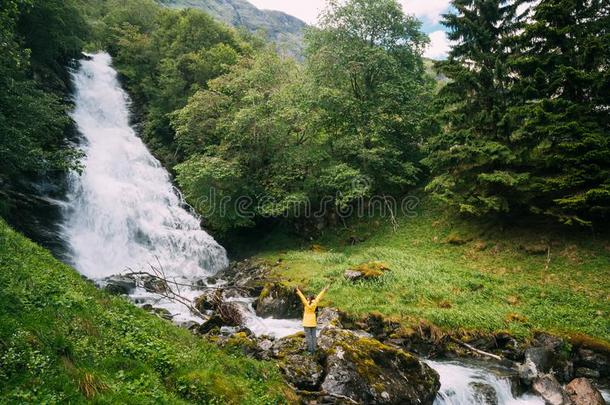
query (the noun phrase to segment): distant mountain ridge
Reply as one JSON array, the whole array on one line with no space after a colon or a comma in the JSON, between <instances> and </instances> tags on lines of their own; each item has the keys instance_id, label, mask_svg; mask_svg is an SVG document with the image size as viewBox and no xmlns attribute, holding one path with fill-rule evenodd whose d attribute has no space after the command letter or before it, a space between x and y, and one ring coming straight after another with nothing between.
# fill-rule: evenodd
<instances>
[{"instance_id":1,"label":"distant mountain ridge","mask_svg":"<svg viewBox=\"0 0 610 405\"><path fill-rule=\"evenodd\" d=\"M235 27L243 27L252 32L264 31L268 39L276 44L282 53L301 59L303 55L303 41L304 29L308 26L305 22L295 17L279 11L267 10L261 10L245 0L156 0L163 5L174 8L196 8L206 12L215 18Z\"/></svg>"}]
</instances>

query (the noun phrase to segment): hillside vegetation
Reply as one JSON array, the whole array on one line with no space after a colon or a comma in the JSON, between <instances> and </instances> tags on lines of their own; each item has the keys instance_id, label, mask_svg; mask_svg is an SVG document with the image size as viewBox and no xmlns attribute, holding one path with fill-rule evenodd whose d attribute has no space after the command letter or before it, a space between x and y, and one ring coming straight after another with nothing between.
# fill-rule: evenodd
<instances>
[{"instance_id":1,"label":"hillside vegetation","mask_svg":"<svg viewBox=\"0 0 610 405\"><path fill-rule=\"evenodd\" d=\"M610 268L610 245L607 237L591 238L590 234L567 232L529 225L510 227L503 231L493 226L484 227L456 219L443 213L441 208L425 198L413 216L399 218L396 231L387 219L353 220L344 228L326 230L318 239L306 241L275 231L259 241L256 257L274 263L277 275L294 286L306 286L312 294L328 283L332 284L325 304L334 306L357 316L375 312L400 321L406 327L417 327L420 321L431 323L448 332L460 330L466 332L507 332L527 339L535 330L544 330L578 339L584 334L610 343L610 280L607 273ZM352 282L345 279L344 271L372 261L380 261L391 270L376 280Z\"/></svg>"},{"instance_id":2,"label":"hillside vegetation","mask_svg":"<svg viewBox=\"0 0 610 405\"><path fill-rule=\"evenodd\" d=\"M223 403L276 404L290 400L292 394L284 385L275 366L247 358L240 354L220 350L216 346L138 308L123 298L113 297L99 290L91 283L85 280L73 269L57 261L46 251L12 230L0 220L0 364L0 403L83 403L89 399L98 403L147 404L170 403Z\"/></svg>"}]
</instances>

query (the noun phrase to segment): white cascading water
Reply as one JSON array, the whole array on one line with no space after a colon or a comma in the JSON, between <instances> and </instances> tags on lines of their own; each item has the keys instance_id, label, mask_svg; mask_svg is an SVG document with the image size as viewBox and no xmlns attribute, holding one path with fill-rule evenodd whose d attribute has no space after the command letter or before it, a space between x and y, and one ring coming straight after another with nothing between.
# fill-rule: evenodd
<instances>
[{"instance_id":1,"label":"white cascading water","mask_svg":"<svg viewBox=\"0 0 610 405\"><path fill-rule=\"evenodd\" d=\"M512 393L510 380L508 376L503 376L481 365L467 364L463 362L452 362L426 361L427 364L438 372L440 376L441 388L433 405L460 405L484 403L495 403L499 405L544 405L544 401L538 397L528 394L517 397ZM482 391L477 391L477 385L485 387L494 393L496 401L484 402L479 396Z\"/></svg>"},{"instance_id":2,"label":"white cascading water","mask_svg":"<svg viewBox=\"0 0 610 405\"><path fill-rule=\"evenodd\" d=\"M190 282L212 274L229 265L225 249L200 228L200 221L183 207L183 202L170 181L168 173L150 153L129 124L128 97L118 84L116 71L111 67L111 57L106 53L98 53L81 62L78 71L72 74L75 87L75 107L72 116L85 140L82 148L85 153L83 173L72 175L63 231L68 243L73 264L82 274L94 280L98 280L127 271L150 271L150 265L163 269L168 278ZM178 320L190 318L187 310L175 304L157 298L156 306L166 307ZM145 291L137 291L141 299L147 298ZM196 291L184 291L185 296L196 295Z\"/></svg>"}]
</instances>

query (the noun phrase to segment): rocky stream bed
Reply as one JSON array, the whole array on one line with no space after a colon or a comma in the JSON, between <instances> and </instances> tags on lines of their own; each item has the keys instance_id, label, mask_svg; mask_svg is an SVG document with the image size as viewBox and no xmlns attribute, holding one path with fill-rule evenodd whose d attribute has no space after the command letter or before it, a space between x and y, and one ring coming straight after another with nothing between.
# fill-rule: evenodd
<instances>
[{"instance_id":1,"label":"rocky stream bed","mask_svg":"<svg viewBox=\"0 0 610 405\"><path fill-rule=\"evenodd\" d=\"M610 376L609 352L582 343L573 344L559 337L539 332L529 342L521 342L507 334L455 336L445 334L433 326L423 323L413 328L406 328L376 313L356 319L333 308L323 308L319 311L318 352L312 356L305 351L304 333L298 332L301 304L293 291L279 280L270 279L270 265L242 260L217 274L197 282L200 292L192 306L199 320L178 321L181 325L225 347L240 351L255 358L274 362L305 404L349 403L412 404L498 404L521 403L528 404L587 405L606 404L602 394ZM149 293L166 295L170 288L165 281L149 275L130 275L106 279L105 289L116 293L131 294L138 289ZM140 301L143 307L168 320L173 318L171 311Z\"/></svg>"}]
</instances>

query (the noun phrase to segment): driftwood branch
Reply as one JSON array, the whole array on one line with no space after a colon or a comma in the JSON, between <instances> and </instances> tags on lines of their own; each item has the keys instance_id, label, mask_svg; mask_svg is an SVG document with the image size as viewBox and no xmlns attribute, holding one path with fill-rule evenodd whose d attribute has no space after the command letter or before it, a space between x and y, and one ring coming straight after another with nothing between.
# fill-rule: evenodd
<instances>
[{"instance_id":1,"label":"driftwood branch","mask_svg":"<svg viewBox=\"0 0 610 405\"><path fill-rule=\"evenodd\" d=\"M241 325L244 319L242 313L237 305L230 302L225 302L223 298L224 289L221 287L203 287L187 283L182 283L175 280L168 279L162 265L158 261L158 267L150 264L149 263L150 271L134 271L128 267L129 272L125 273L126 276L130 276L134 278L142 285L144 284L143 278L159 282L162 287L154 291L158 295L171 301L179 303L189 309L189 311L197 317L205 321L209 318L196 308L191 300L185 297L181 294L180 287L187 287L187 288L213 292L210 299L210 303L212 307L223 320L228 324ZM247 296L248 292L245 288L231 288Z\"/></svg>"},{"instance_id":2,"label":"driftwood branch","mask_svg":"<svg viewBox=\"0 0 610 405\"><path fill-rule=\"evenodd\" d=\"M478 349L458 339L451 337L448 338L453 342L458 344L480 355L486 356L492 358L496 360L501 361L502 359L500 356Z\"/></svg>"}]
</instances>

